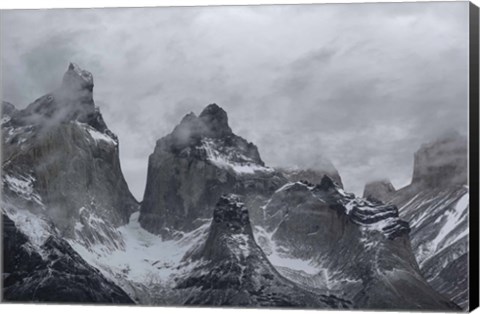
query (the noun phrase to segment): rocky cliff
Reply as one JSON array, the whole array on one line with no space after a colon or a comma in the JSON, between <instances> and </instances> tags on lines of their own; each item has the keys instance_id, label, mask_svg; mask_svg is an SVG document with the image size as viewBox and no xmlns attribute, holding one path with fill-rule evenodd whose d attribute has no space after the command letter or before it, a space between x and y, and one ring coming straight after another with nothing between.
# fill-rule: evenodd
<instances>
[{"instance_id":1,"label":"rocky cliff","mask_svg":"<svg viewBox=\"0 0 480 314\"><path fill-rule=\"evenodd\" d=\"M146 188L141 208L140 222L144 228L154 233L171 236L173 231L191 231L211 217L218 198L225 193L236 193L247 197L246 202L253 208L257 208L259 203L287 181L284 176L273 169L265 166L255 145L234 134L229 126L226 112L214 103L205 108L198 117L192 113L186 115L172 133L157 141L155 149L149 160ZM254 212L252 218L257 219Z\"/></svg>"},{"instance_id":2,"label":"rocky cliff","mask_svg":"<svg viewBox=\"0 0 480 314\"><path fill-rule=\"evenodd\" d=\"M190 292L185 300L185 304L206 305L221 305L255 307L260 306L341 308L350 306L350 302L336 298L335 296L314 294L297 286L292 282L282 277L270 263L254 239L247 210L239 197L231 194L221 197L215 208L208 236L205 242L184 258L192 263L198 261L199 265L190 272L187 277L180 281L176 288L184 290L196 290L195 294Z\"/></svg>"},{"instance_id":3,"label":"rocky cliff","mask_svg":"<svg viewBox=\"0 0 480 314\"><path fill-rule=\"evenodd\" d=\"M394 309L392 308L442 310L455 309L455 305L433 290L422 277L410 246L408 223L400 219L395 205L386 205L380 202L366 200L345 192L329 177L325 176L320 184L316 185L305 182L290 183L277 190L264 208L267 223L264 229L258 228L256 237L269 258L278 268L282 274L304 287L313 287L320 291L329 291L352 301L355 307L374 309Z\"/></svg>"},{"instance_id":4,"label":"rocky cliff","mask_svg":"<svg viewBox=\"0 0 480 314\"><path fill-rule=\"evenodd\" d=\"M2 149L3 193L6 201L14 202L33 211L44 210L63 234L71 238L75 237L79 228L85 228L84 241L104 241L102 229L106 229L100 223L92 229L86 221L97 217L114 226L125 224L138 205L129 190L120 168L118 139L107 127L98 108L93 102L93 76L72 63L64 76L62 84L57 90L38 99L23 110L16 110L11 104L3 103L2 125L3 145ZM29 193L35 193L39 198L26 201L24 196Z\"/></svg>"},{"instance_id":5,"label":"rocky cliff","mask_svg":"<svg viewBox=\"0 0 480 314\"><path fill-rule=\"evenodd\" d=\"M2 102L2 190L1 209L6 227L3 241L4 247L4 295L6 299L14 301L27 301L101 303L133 303L132 299L120 288L89 264L73 249L68 241L76 241L85 247L102 246L109 249L122 247L124 243L116 228L127 223L131 213L138 209L138 204L131 194L121 172L118 153L118 139L107 127L98 108L93 102L93 79L90 73L70 63L59 89L38 99L23 110L18 110L10 103Z\"/></svg>"},{"instance_id":6,"label":"rocky cliff","mask_svg":"<svg viewBox=\"0 0 480 314\"><path fill-rule=\"evenodd\" d=\"M412 181L412 185L436 189L440 188L467 184L468 172L468 143L467 138L456 133L451 133L436 140L431 143L425 144L415 153L414 160L414 167Z\"/></svg>"},{"instance_id":7,"label":"rocky cliff","mask_svg":"<svg viewBox=\"0 0 480 314\"><path fill-rule=\"evenodd\" d=\"M459 134L454 133L422 146L415 155L413 176L411 184L395 192L389 201L399 207L401 217L410 223L412 229L411 236L412 246L423 274L434 288L458 304L464 309L468 309L468 257L469 230L468 223L469 199L467 155L468 140Z\"/></svg>"}]
</instances>

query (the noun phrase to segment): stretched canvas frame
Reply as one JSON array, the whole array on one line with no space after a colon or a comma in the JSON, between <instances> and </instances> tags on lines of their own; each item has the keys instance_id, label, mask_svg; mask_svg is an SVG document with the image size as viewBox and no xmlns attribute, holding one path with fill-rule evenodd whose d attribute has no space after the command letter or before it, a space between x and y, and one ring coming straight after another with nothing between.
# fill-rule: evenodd
<instances>
[{"instance_id":1,"label":"stretched canvas frame","mask_svg":"<svg viewBox=\"0 0 480 314\"><path fill-rule=\"evenodd\" d=\"M459 14L440 13L464 27L464 32L444 30L458 41L445 37L445 62L469 63L462 78L467 84L458 95L468 100L468 104L438 105L439 110L466 112L468 125L456 124L436 113L430 103L443 84L432 77L432 96L425 103L433 130L412 154L413 172L410 183L395 187L388 181L389 172L365 177L363 195L348 193L349 184L329 160L311 151L352 141L327 139L312 123L314 117L326 124L330 118L338 124L330 127L340 133L339 122L354 123L345 108L340 119L334 110L365 95L373 102L389 92L372 94L369 88L392 87L386 76L366 77L365 84L351 79L340 89L334 83L354 74L337 64L338 60L355 69L353 52L370 47L368 40L346 48L339 25L330 47L314 50L309 36L293 28L295 43L276 46L278 37L273 36L271 50L248 39L270 39L249 26L249 21L261 28L290 12L294 18L316 25L313 18L302 15L304 6L319 14L319 20L337 17L351 6L374 12L396 4L401 10L391 19L410 25L406 36L415 36L415 19L435 17L437 3L331 4L285 6L187 8L144 8L145 19L139 19L138 8L74 10L1 11L2 109L2 303L31 303L172 306L205 306L359 310L471 311L478 307L479 223L479 10L472 2L450 4ZM85 57L69 50L68 42L102 33L92 42L100 45L115 36L132 39L125 28L134 21L135 37L151 31L158 18L163 26L180 27L172 33L189 38L180 44L173 37L165 39L161 54L173 70L171 84L164 78L156 85L142 61L148 62L153 47L142 41L120 56L117 66L132 64L110 77L93 57L104 58L106 46L85 50ZM154 112L145 114L161 89L165 90L173 107L158 120L167 124L175 120L168 132L161 128L142 135L150 141L152 153L145 159L146 186L135 197L132 193L132 174L121 173L127 160L121 149L140 139L126 117L151 126ZM44 96L36 93L27 104L10 104L48 86L56 73L38 65L57 64L56 58L77 57L95 68L86 68L70 59L60 84ZM211 18L228 12L239 28L216 25L204 33L182 28L182 23ZM138 112L118 113L127 107L113 108L103 100L121 100L117 93L137 95L135 89L142 91ZM48 23L58 23L69 14L92 23L92 30L83 25L50 35ZM314 99L327 109L320 111L312 103L305 113L290 104L312 101L312 82L324 84L327 96ZM295 59L286 67L274 47L295 51L297 43L302 44ZM124 119L130 134L125 143L107 125L121 125L114 119ZM205 98L182 98L181 93L188 88L215 98L209 103L198 103ZM258 85L260 79L271 79L276 98L263 93ZM286 123L308 130L297 139L286 135ZM340 159L349 180L359 180L349 159ZM109 14L126 20L111 27L101 22ZM399 68L411 66L401 55L391 59ZM20 29L21 22L39 23L36 31ZM235 78L243 66L250 70L251 79ZM381 117L381 107L371 107L371 117ZM200 52L189 50L188 42L196 42ZM245 89L241 92L223 91L224 86ZM324 68L331 80L314 72ZM36 46L19 39L29 35ZM243 44L237 46L230 36L238 36ZM432 56L434 68L445 66ZM362 132L360 128L348 135L353 139ZM177 71L199 81L175 76ZM259 101L253 106L244 104L246 99ZM352 151L359 155L362 150L352 144ZM461 58L454 42L463 46ZM276 106L262 103L278 99ZM242 50L235 54L227 44ZM198 46L197 38L203 39L207 44ZM96 69L106 81L97 80ZM268 115L263 129L261 115ZM423 104L421 98L405 98ZM173 92L175 84L185 90ZM208 79L200 75L203 70L209 73ZM351 23L369 22L369 17ZM357 62L368 62L365 54ZM354 96L342 98L340 91ZM163 61L151 67L164 67ZM411 133L403 139L415 139Z\"/></svg>"}]
</instances>

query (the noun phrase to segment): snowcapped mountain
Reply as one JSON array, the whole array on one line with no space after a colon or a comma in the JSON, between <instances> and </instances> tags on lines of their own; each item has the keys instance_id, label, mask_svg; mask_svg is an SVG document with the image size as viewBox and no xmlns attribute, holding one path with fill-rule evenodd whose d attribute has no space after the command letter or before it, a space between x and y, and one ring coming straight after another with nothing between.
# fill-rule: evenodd
<instances>
[{"instance_id":1,"label":"snowcapped mountain","mask_svg":"<svg viewBox=\"0 0 480 314\"><path fill-rule=\"evenodd\" d=\"M121 172L118 154L118 139L107 127L98 108L92 100L93 80L90 74L71 63L58 90L38 99L23 110L15 110L11 104L4 104L2 131L3 137L2 162L3 178L3 192L6 199L15 200L22 191L22 186L31 188L43 202L31 202L29 209L43 208L64 235L71 238L78 236L78 229L82 228L84 219L95 219L99 224L81 234L86 236L84 240L90 242L95 238L99 241L108 241L107 228L100 223L101 218L107 224L118 226L127 222L131 213L137 209L138 204L131 194Z\"/></svg>"},{"instance_id":2,"label":"snowcapped mountain","mask_svg":"<svg viewBox=\"0 0 480 314\"><path fill-rule=\"evenodd\" d=\"M337 293L339 297L351 300L356 308L384 309L388 308L419 309L454 309L455 305L434 291L421 276L410 246L408 224L399 218L397 207L356 197L352 194L344 192L331 178L326 176L318 186L304 182L289 183L277 190L264 208L267 224L256 228L256 239L272 263L283 275L305 288Z\"/></svg>"},{"instance_id":3,"label":"snowcapped mountain","mask_svg":"<svg viewBox=\"0 0 480 314\"><path fill-rule=\"evenodd\" d=\"M11 104L2 102L2 213L18 227L15 216L28 216L30 221L41 219L38 223L27 225L35 230L45 221L55 227L43 229L43 234L38 243L36 253L44 246L54 244L60 247L59 257L52 253L45 257L47 263L54 263L53 258L61 260L67 257L80 265L84 263L79 256L71 253L71 249L64 239L76 240L88 246L98 243L111 246L122 246L123 244L115 228L127 222L131 213L138 209L138 204L131 194L121 172L118 154L118 140L105 124L99 110L93 102L93 80L91 74L71 63L64 76L62 84L57 90L38 99L23 110L18 110ZM95 295L86 295L78 301L93 302L101 302ZM65 290L65 298L73 301L72 296ZM95 270L85 266L85 272ZM61 279L53 272L54 280ZM49 268L45 271L52 272L55 268ZM55 239L48 238L50 233ZM63 299L59 293L58 298Z\"/></svg>"},{"instance_id":4,"label":"snowcapped mountain","mask_svg":"<svg viewBox=\"0 0 480 314\"><path fill-rule=\"evenodd\" d=\"M179 282L176 288L188 291L184 304L222 305L255 307L262 306L341 308L349 306L350 302L331 296L314 294L297 286L280 275L270 263L254 239L247 210L239 197L231 194L220 198L213 213L213 217L208 236L203 243L184 258L189 261L198 263L188 276Z\"/></svg>"},{"instance_id":5,"label":"snowcapped mountain","mask_svg":"<svg viewBox=\"0 0 480 314\"><path fill-rule=\"evenodd\" d=\"M229 126L226 112L214 103L205 108L198 117L192 113L186 115L172 133L157 141L155 149L149 159L149 163L146 188L141 208L140 223L146 230L169 237L176 231L191 231L211 217L218 198L225 193L235 193L247 196L246 201L250 208L257 208L262 201L288 180L283 175L271 168L265 166L255 145L234 134ZM252 210L252 217L255 221L257 217Z\"/></svg>"},{"instance_id":6,"label":"snowcapped mountain","mask_svg":"<svg viewBox=\"0 0 480 314\"><path fill-rule=\"evenodd\" d=\"M434 288L452 300L464 309L468 309L468 256L469 234L468 220L469 202L469 191L467 180L468 165L467 160L467 139L457 134L453 134L422 146L415 155L413 177L411 184L399 190L390 198L390 202L397 205L400 209L400 216L411 224L411 243L423 274Z\"/></svg>"},{"instance_id":7,"label":"snowcapped mountain","mask_svg":"<svg viewBox=\"0 0 480 314\"><path fill-rule=\"evenodd\" d=\"M452 287L451 270L460 271L464 258L462 245L456 246L465 235L462 230L465 204L464 192L445 190L445 199L435 194L420 197L426 199L450 200L451 211L429 209L431 217L417 216L416 209L429 202L414 205L417 193L429 193L432 180L445 179L429 167L429 153L419 154L415 179L422 183L394 193L399 203L406 202L400 212L395 205L383 203L374 197L359 198L342 190L340 177L336 170L329 176L318 170L296 170L274 169L265 165L255 145L234 134L229 126L226 111L214 104L208 105L199 116L187 114L170 134L158 140L149 160L146 191L141 205L132 197L121 171L118 154L119 140L107 127L93 99L93 76L71 63L59 89L38 99L23 110L18 110L11 104L2 102L2 214L5 230L4 245L3 294L6 299L24 301L108 303L134 303L148 305L220 305L243 306L378 309L458 310L457 306L431 288L423 277L413 253L410 237L412 227L413 249L418 251L424 238L434 244L420 250L429 253L419 261L425 276L440 270L440 274L430 277L430 283L440 290ZM432 241L421 227L426 218L433 224L445 226ZM371 190L392 192L384 186ZM445 144L459 154L458 146ZM434 165L443 170L446 166L437 161Z\"/></svg>"}]
</instances>

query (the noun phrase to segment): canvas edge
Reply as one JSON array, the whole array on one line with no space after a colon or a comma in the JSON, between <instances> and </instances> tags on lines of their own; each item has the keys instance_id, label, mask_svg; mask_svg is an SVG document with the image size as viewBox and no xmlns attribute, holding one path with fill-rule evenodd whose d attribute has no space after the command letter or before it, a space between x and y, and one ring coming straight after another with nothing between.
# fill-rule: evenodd
<instances>
[{"instance_id":1,"label":"canvas edge","mask_svg":"<svg viewBox=\"0 0 480 314\"><path fill-rule=\"evenodd\" d=\"M469 99L469 126L470 130L469 153L469 166L470 176L469 180L470 196L470 217L469 222L470 233L469 274L469 310L472 311L479 307L479 280L478 276L479 254L479 9L474 3L470 2L469 7Z\"/></svg>"}]
</instances>

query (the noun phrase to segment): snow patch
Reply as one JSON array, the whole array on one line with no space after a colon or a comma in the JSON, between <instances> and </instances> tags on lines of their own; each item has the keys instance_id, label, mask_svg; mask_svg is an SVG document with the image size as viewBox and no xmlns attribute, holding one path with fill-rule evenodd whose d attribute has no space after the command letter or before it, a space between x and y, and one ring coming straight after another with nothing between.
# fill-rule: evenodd
<instances>
[{"instance_id":1,"label":"snow patch","mask_svg":"<svg viewBox=\"0 0 480 314\"><path fill-rule=\"evenodd\" d=\"M89 125L87 124L76 121L74 121L75 124L79 126L87 132L91 138L97 144L102 141L116 146L118 144L116 139L113 138L107 134L100 132Z\"/></svg>"},{"instance_id":2,"label":"snow patch","mask_svg":"<svg viewBox=\"0 0 480 314\"><path fill-rule=\"evenodd\" d=\"M146 283L165 286L173 284L173 278L186 269L190 269L194 265L182 265L182 259L185 254L204 239L209 225L208 223L189 233L184 233L180 239L170 240L164 240L160 237L150 233L142 228L138 220L140 212L135 212L131 216L128 224L116 229L121 236L124 243L124 247L113 250L101 244L97 244L87 247L76 241L68 241L86 261L100 269L104 275L116 282L129 291L129 281L142 285Z\"/></svg>"},{"instance_id":3,"label":"snow patch","mask_svg":"<svg viewBox=\"0 0 480 314\"><path fill-rule=\"evenodd\" d=\"M297 271L302 271L310 275L318 274L319 270L317 266L314 263L312 259L304 260L305 259L294 258L289 256L287 251L285 248L278 246L272 238L275 231L268 233L266 230L259 226L254 227L254 237L256 242L257 242L264 252L271 264L276 267L282 267Z\"/></svg>"},{"instance_id":4,"label":"snow patch","mask_svg":"<svg viewBox=\"0 0 480 314\"><path fill-rule=\"evenodd\" d=\"M117 145L117 141L108 135L100 132L90 127L88 127L87 130L90 135L95 142L97 143L101 141L103 141L113 145Z\"/></svg>"},{"instance_id":5,"label":"snow patch","mask_svg":"<svg viewBox=\"0 0 480 314\"><path fill-rule=\"evenodd\" d=\"M0 124L2 125L9 122L11 119L11 117L9 116L3 116L0 120Z\"/></svg>"},{"instance_id":6,"label":"snow patch","mask_svg":"<svg viewBox=\"0 0 480 314\"><path fill-rule=\"evenodd\" d=\"M462 222L462 216L463 212L467 210L469 203L469 193L466 193L459 199L453 207L447 209L444 214L438 218L436 222L444 221L444 225L440 229L437 235L431 242L433 247L437 250L441 249L443 243L445 239L451 232L455 230L458 225Z\"/></svg>"},{"instance_id":7,"label":"snow patch","mask_svg":"<svg viewBox=\"0 0 480 314\"><path fill-rule=\"evenodd\" d=\"M229 237L227 240L227 246L228 244L230 250L235 254L238 260L244 259L248 257L249 256L251 251L249 243L249 238L247 234L231 234L233 235L229 235Z\"/></svg>"},{"instance_id":8,"label":"snow patch","mask_svg":"<svg viewBox=\"0 0 480 314\"><path fill-rule=\"evenodd\" d=\"M274 169L260 165L256 163L248 157L236 152L233 154L236 160L242 160L242 162L234 161L232 156L229 156L220 152L216 147L215 142L211 139L203 139L201 148L206 152L207 158L211 163L218 167L223 169L232 170L238 174L253 174L256 172L273 172Z\"/></svg>"},{"instance_id":9,"label":"snow patch","mask_svg":"<svg viewBox=\"0 0 480 314\"><path fill-rule=\"evenodd\" d=\"M6 214L14 223L16 227L21 232L30 240L24 247L31 252L36 252L40 254L44 259L45 257L42 247L45 242L49 237L52 233L52 229L46 221L40 217L34 214L27 210L23 209L17 209L10 207L4 210Z\"/></svg>"},{"instance_id":10,"label":"snow patch","mask_svg":"<svg viewBox=\"0 0 480 314\"><path fill-rule=\"evenodd\" d=\"M19 175L15 177L11 175L5 174L3 177L3 182L7 185L10 190L26 200L33 201L38 204L43 206L43 204L40 196L34 192L33 185L35 181L35 178L29 175Z\"/></svg>"}]
</instances>

